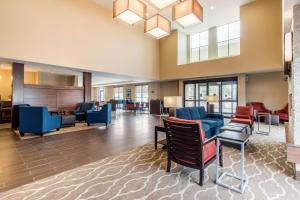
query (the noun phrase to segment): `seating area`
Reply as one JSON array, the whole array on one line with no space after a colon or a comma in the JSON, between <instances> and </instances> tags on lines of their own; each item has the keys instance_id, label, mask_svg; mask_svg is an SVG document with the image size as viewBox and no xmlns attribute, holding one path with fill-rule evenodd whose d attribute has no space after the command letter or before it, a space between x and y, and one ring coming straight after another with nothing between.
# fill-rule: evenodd
<instances>
[{"instance_id":1,"label":"seating area","mask_svg":"<svg viewBox=\"0 0 300 200\"><path fill-rule=\"evenodd\" d=\"M165 200L169 199L192 200L296 200L300 199L300 94L300 0L91 0L62 0L58 1L44 0L1 0L0 5L0 176L0 200L72 200L79 199L128 200Z\"/></svg>"},{"instance_id":2,"label":"seating area","mask_svg":"<svg viewBox=\"0 0 300 200\"><path fill-rule=\"evenodd\" d=\"M110 103L104 104L100 110L95 110L94 102L89 102L87 103L79 103L75 110L67 114L66 111L59 112L49 112L48 108L46 107L31 106L27 104L15 105L13 112L13 120L12 127L19 132L22 137L24 137L25 133L36 134L43 136L43 135L54 131L58 131L62 128L74 127L76 122L79 123L86 123L87 127L91 124L105 124L106 128L112 121L112 111ZM31 120L35 118L37 120Z\"/></svg>"}]
</instances>

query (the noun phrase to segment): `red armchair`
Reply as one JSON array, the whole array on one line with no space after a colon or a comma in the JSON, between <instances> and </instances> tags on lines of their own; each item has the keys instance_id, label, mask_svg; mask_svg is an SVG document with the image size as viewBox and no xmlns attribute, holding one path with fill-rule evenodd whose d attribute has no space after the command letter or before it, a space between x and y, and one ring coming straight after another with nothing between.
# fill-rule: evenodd
<instances>
[{"instance_id":1,"label":"red armchair","mask_svg":"<svg viewBox=\"0 0 300 200\"><path fill-rule=\"evenodd\" d=\"M270 113L271 115L272 111L266 108L263 103L259 102L252 102L248 105L252 106L255 111L257 111L257 113Z\"/></svg>"},{"instance_id":2,"label":"red armchair","mask_svg":"<svg viewBox=\"0 0 300 200\"><path fill-rule=\"evenodd\" d=\"M205 134L202 128L202 122L199 120L186 120L172 117L164 121L167 138L167 152L168 156L167 165L167 172L170 172L171 166L171 160L181 165L200 170L200 176L199 185L203 186L204 176L204 169L216 159L216 136L209 139L205 139ZM220 153L220 164L222 167L222 153Z\"/></svg>"},{"instance_id":3,"label":"red armchair","mask_svg":"<svg viewBox=\"0 0 300 200\"><path fill-rule=\"evenodd\" d=\"M231 118L230 122L237 123L246 124L250 126L251 130L251 134L252 134L253 128L253 122L254 124L253 115L253 107L251 106L237 106L235 115Z\"/></svg>"},{"instance_id":4,"label":"red armchair","mask_svg":"<svg viewBox=\"0 0 300 200\"><path fill-rule=\"evenodd\" d=\"M289 121L289 108L288 103L283 109L275 111L275 114L278 115L280 120L285 121Z\"/></svg>"}]
</instances>

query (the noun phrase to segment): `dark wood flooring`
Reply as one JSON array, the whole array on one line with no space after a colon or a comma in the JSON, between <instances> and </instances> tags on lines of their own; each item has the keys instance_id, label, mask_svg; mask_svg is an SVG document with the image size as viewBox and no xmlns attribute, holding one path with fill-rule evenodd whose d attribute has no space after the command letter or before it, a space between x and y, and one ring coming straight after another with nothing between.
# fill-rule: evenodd
<instances>
[{"instance_id":1,"label":"dark wood flooring","mask_svg":"<svg viewBox=\"0 0 300 200\"><path fill-rule=\"evenodd\" d=\"M154 142L154 126L160 123L160 118L146 114L118 113L114 119L112 124L107 130L105 126L94 129L77 132L38 138L27 140L21 140L9 129L0 130L0 192L53 175L106 157L112 155L129 150L135 147Z\"/></svg>"}]
</instances>

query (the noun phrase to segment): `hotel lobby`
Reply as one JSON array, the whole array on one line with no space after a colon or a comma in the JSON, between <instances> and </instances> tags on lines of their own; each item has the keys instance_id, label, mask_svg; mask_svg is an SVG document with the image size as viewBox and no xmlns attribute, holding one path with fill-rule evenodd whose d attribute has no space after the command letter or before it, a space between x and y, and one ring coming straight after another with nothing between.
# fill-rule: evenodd
<instances>
[{"instance_id":1,"label":"hotel lobby","mask_svg":"<svg viewBox=\"0 0 300 200\"><path fill-rule=\"evenodd\" d=\"M42 0L1 0L0 5L1 43L0 54L0 200L15 199L178 199L278 199L293 200L300 199L300 94L300 0L174 0Z\"/></svg>"}]
</instances>

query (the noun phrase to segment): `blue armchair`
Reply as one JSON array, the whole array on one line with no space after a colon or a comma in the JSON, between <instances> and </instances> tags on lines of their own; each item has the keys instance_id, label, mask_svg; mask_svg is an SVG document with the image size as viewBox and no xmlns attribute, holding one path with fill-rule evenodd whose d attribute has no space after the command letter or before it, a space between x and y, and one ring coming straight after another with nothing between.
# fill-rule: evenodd
<instances>
[{"instance_id":1,"label":"blue armchair","mask_svg":"<svg viewBox=\"0 0 300 200\"><path fill-rule=\"evenodd\" d=\"M93 102L88 102L86 103L81 103L78 105L74 111L74 115L76 116L76 120L79 121L86 121L86 113L92 111L96 110L95 109L95 103Z\"/></svg>"},{"instance_id":2,"label":"blue armchair","mask_svg":"<svg viewBox=\"0 0 300 200\"><path fill-rule=\"evenodd\" d=\"M181 108L176 110L176 117L178 118L190 120L201 120L202 122L202 126L205 132L207 138L210 138L215 135L219 133L221 128L224 126L224 116L220 114L207 114L204 107L188 107L186 108Z\"/></svg>"},{"instance_id":3,"label":"blue armchair","mask_svg":"<svg viewBox=\"0 0 300 200\"><path fill-rule=\"evenodd\" d=\"M111 123L112 119L112 105L110 103L106 103L108 104L103 105L102 109L99 111L88 111L86 117L86 119L88 126L93 123L105 123L106 125L106 127Z\"/></svg>"},{"instance_id":4,"label":"blue armchair","mask_svg":"<svg viewBox=\"0 0 300 200\"><path fill-rule=\"evenodd\" d=\"M42 136L43 134L48 132L54 129L58 130L61 126L61 116L59 115L51 116L48 111L48 107L20 107L19 110L19 131L21 136L24 136L24 133L30 133L39 134Z\"/></svg>"}]
</instances>

